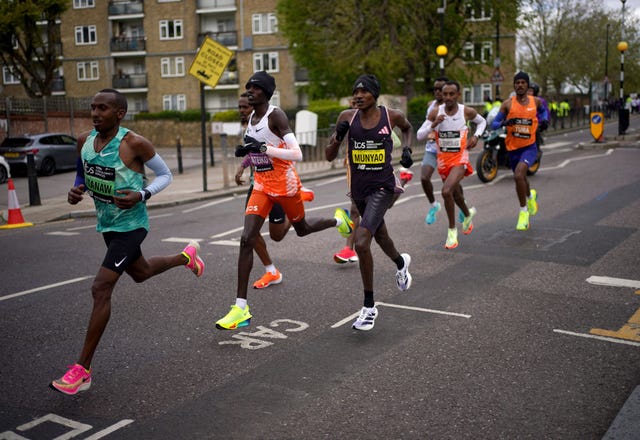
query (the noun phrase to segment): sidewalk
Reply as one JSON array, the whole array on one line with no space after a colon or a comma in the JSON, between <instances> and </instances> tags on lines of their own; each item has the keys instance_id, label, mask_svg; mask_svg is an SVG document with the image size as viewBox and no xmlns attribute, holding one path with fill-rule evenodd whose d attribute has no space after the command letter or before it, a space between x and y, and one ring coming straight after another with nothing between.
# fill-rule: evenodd
<instances>
[{"instance_id":1,"label":"sidewalk","mask_svg":"<svg viewBox=\"0 0 640 440\"><path fill-rule=\"evenodd\" d=\"M236 185L234 177L236 169L240 161L232 157L227 159L226 164L216 155L215 167L206 166L206 193L203 172L201 150L192 149L191 151L183 151L183 173L179 175L177 155L175 150L158 150L173 173L173 181L167 189L153 196L147 203L149 209L164 207L234 195L244 196L248 188L247 182L241 186ZM65 189L60 196L41 198L41 206L32 206L25 204L25 200L19 200L21 211L26 222L36 225L48 222L74 218L96 216L91 200L84 201L78 205L70 205L67 201L67 193ZM338 160L331 164L326 161L303 162L296 163L297 170L303 182L333 175L346 175L346 170ZM4 206L0 223L4 225L7 212ZM250 172L246 169L243 176L248 182ZM66 173L65 180L73 180L72 173Z\"/></svg>"},{"instance_id":2,"label":"sidewalk","mask_svg":"<svg viewBox=\"0 0 640 440\"><path fill-rule=\"evenodd\" d=\"M235 195L244 196L248 185L237 186L234 179L235 171L241 160L229 156L225 164L222 160L222 154L216 150L215 167L206 166L206 193L204 189L204 183L202 161L202 151L198 149L186 149L182 151L183 173L178 174L178 162L176 150L162 148L159 152L173 173L173 181L167 189L153 196L147 203L149 209L159 208ZM89 200L74 206L67 203L67 187L66 182L55 197L42 197L40 206L30 206L26 203L25 194L20 194L20 206L25 221L36 225L48 222L74 218L95 216L93 205ZM296 167L303 183L330 176L346 176L346 171L342 160L335 159L331 164L325 160L305 161L297 163ZM608 136L605 142L583 142L578 144L576 148L583 149L640 148L640 136L634 126L626 136ZM414 171L419 172L419 165L423 155L422 148L414 148ZM0 224L4 224L7 213L6 206L2 206ZM67 173L63 176L66 181L73 180L72 173ZM611 134L613 127L613 122L605 130ZM249 172L245 171L244 177L248 180Z\"/></svg>"}]
</instances>

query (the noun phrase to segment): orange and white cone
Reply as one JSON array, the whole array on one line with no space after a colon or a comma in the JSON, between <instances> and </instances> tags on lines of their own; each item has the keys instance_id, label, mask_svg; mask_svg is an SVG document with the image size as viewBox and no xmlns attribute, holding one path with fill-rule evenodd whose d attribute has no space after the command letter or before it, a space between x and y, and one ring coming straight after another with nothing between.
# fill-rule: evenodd
<instances>
[{"instance_id":1,"label":"orange and white cone","mask_svg":"<svg viewBox=\"0 0 640 440\"><path fill-rule=\"evenodd\" d=\"M0 229L18 228L22 227L33 226L33 223L25 222L25 221L21 212L14 184L11 178L8 181L8 220L6 225L0 225Z\"/></svg>"}]
</instances>

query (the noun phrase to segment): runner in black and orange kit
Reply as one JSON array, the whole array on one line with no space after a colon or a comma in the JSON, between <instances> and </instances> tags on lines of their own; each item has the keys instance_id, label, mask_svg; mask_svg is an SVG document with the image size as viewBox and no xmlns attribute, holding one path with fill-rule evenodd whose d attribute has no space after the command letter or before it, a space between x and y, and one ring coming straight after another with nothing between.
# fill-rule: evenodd
<instances>
[{"instance_id":1,"label":"runner in black and orange kit","mask_svg":"<svg viewBox=\"0 0 640 440\"><path fill-rule=\"evenodd\" d=\"M444 201L449 223L448 233L445 245L446 249L453 249L458 246L457 231L455 224L455 204L459 207L463 214L462 230L465 235L470 234L473 229L472 220L477 211L474 207L468 208L464 199L462 187L460 183L465 176L472 174L473 169L469 161L468 149L475 147L486 126L486 121L476 110L458 103L460 92L460 85L454 81L446 81L443 87L442 94L444 104L439 105L430 112L427 118L431 123L425 123L421 128L425 137L434 132L436 137L437 153L437 165L438 171L444 183L441 192ZM467 140L468 131L467 121L473 122L476 126L476 130L473 136Z\"/></svg>"},{"instance_id":2,"label":"runner in black and orange kit","mask_svg":"<svg viewBox=\"0 0 640 440\"><path fill-rule=\"evenodd\" d=\"M355 102L355 109L348 109L341 112L336 123L336 130L324 152L328 161L332 161L337 157L342 140L346 137L348 141L347 154L349 158L350 191L352 199L361 215L360 224L355 233L355 247L358 257L364 293L364 304L351 328L359 330L371 330L379 311L375 306L373 287L373 260L371 250L371 243L374 238L384 252L396 265L396 285L402 291L407 291L411 285L412 279L408 270L411 260L409 254L398 252L389 234L383 218L396 196L397 186L391 159L393 149L392 130L397 125L402 131L404 147L401 165L407 169L412 165L410 146L412 135L412 126L403 113L398 110L376 105L380 92L380 85L375 75L362 75L355 82L353 88L353 98Z\"/></svg>"},{"instance_id":3,"label":"runner in black and orange kit","mask_svg":"<svg viewBox=\"0 0 640 440\"><path fill-rule=\"evenodd\" d=\"M306 219L301 192L301 184L293 162L302 160L302 153L295 136L292 132L286 115L280 108L270 105L269 101L276 88L275 79L265 71L260 71L253 74L245 86L250 103L253 108L244 138L244 146L246 153L251 153L251 163L254 168L254 186L245 211L244 227L241 238L238 262L238 280L236 301L227 315L216 322L216 328L231 330L249 325L251 317L247 300L247 292L249 277L253 264L253 252L260 230L274 203L280 204L299 237L336 226L341 234L346 237L353 232L353 223L345 211L338 207L334 218L324 219Z\"/></svg>"},{"instance_id":4,"label":"runner in black and orange kit","mask_svg":"<svg viewBox=\"0 0 640 440\"><path fill-rule=\"evenodd\" d=\"M514 77L515 96L501 104L500 110L492 124L492 129L497 129L504 125L507 129L506 146L511 167L513 172L520 209L516 230L529 230L529 217L536 215L538 211L537 194L536 190L530 188L527 173L529 167L535 163L538 151L535 136L538 125L538 113L545 120L546 111L539 98L527 94L530 82L528 74L519 71Z\"/></svg>"}]
</instances>

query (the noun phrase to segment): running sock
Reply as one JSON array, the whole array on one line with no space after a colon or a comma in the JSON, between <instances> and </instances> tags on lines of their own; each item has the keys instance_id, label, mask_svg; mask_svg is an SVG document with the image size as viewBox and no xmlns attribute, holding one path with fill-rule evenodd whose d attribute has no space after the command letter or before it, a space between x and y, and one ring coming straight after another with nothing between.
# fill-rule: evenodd
<instances>
[{"instance_id":1,"label":"running sock","mask_svg":"<svg viewBox=\"0 0 640 440\"><path fill-rule=\"evenodd\" d=\"M247 299L240 298L236 298L236 302L235 305L244 310L245 308L246 310L247 303Z\"/></svg>"},{"instance_id":2,"label":"running sock","mask_svg":"<svg viewBox=\"0 0 640 440\"><path fill-rule=\"evenodd\" d=\"M528 210L527 206L523 206L525 207L520 207L520 212L528 212Z\"/></svg>"},{"instance_id":3,"label":"running sock","mask_svg":"<svg viewBox=\"0 0 640 440\"><path fill-rule=\"evenodd\" d=\"M395 259L393 260L397 266L397 269L400 270L403 268L405 263L403 258L402 255L400 255Z\"/></svg>"},{"instance_id":4,"label":"running sock","mask_svg":"<svg viewBox=\"0 0 640 440\"><path fill-rule=\"evenodd\" d=\"M274 275L277 273L277 270L274 264L270 264L270 265L265 266L265 270L268 272L269 272Z\"/></svg>"},{"instance_id":5,"label":"running sock","mask_svg":"<svg viewBox=\"0 0 640 440\"><path fill-rule=\"evenodd\" d=\"M341 218L335 217L334 218L336 221L336 227L339 227L343 222Z\"/></svg>"},{"instance_id":6,"label":"running sock","mask_svg":"<svg viewBox=\"0 0 640 440\"><path fill-rule=\"evenodd\" d=\"M364 307L370 308L374 307L375 304L374 299L374 295L373 291L369 291L365 290L364 293Z\"/></svg>"}]
</instances>

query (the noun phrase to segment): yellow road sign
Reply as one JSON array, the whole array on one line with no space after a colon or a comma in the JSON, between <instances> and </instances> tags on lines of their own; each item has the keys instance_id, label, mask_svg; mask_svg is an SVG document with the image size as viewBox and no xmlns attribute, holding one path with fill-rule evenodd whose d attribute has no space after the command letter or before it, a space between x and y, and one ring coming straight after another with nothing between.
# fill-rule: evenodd
<instances>
[{"instance_id":1,"label":"yellow road sign","mask_svg":"<svg viewBox=\"0 0 640 440\"><path fill-rule=\"evenodd\" d=\"M195 77L202 82L212 87L216 86L233 55L233 51L230 50L209 37L206 36L193 61L188 73Z\"/></svg>"}]
</instances>

